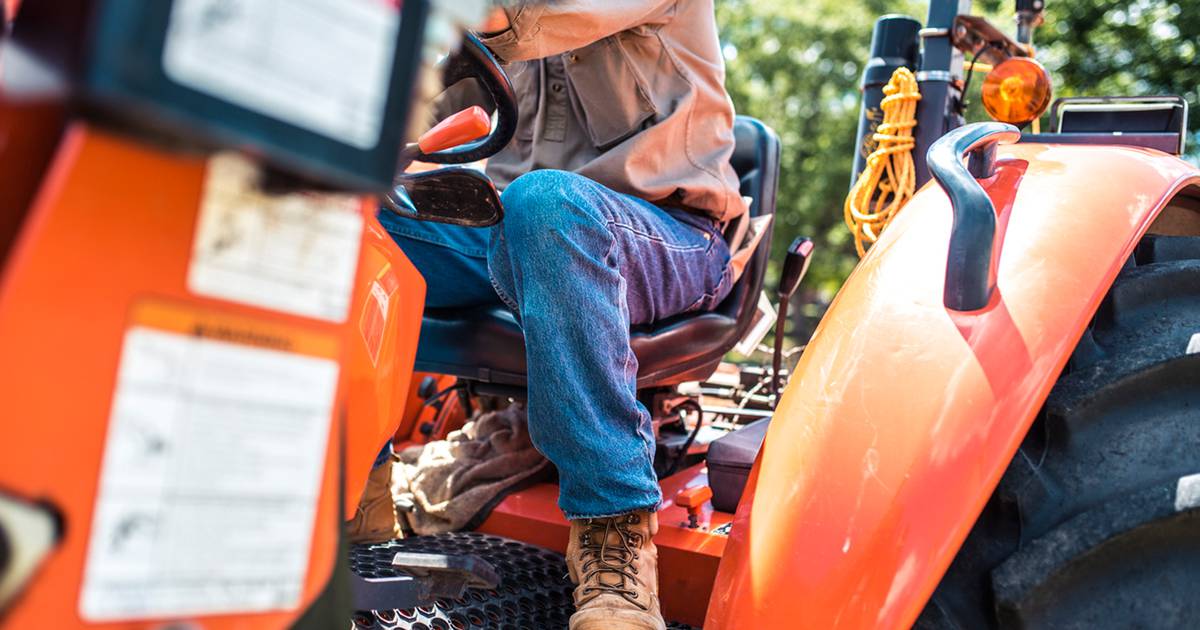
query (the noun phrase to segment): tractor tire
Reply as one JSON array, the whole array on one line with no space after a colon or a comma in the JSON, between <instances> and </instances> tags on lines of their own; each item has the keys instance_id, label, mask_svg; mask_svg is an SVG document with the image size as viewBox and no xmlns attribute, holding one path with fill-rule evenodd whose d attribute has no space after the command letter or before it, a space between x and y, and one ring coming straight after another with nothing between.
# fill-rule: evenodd
<instances>
[{"instance_id":1,"label":"tractor tire","mask_svg":"<svg viewBox=\"0 0 1200 630\"><path fill-rule=\"evenodd\" d=\"M1200 611L1200 238L1147 236L1121 272L1083 336L1030 431L915 626L919 630L1083 628L1197 628Z\"/></svg>"}]
</instances>

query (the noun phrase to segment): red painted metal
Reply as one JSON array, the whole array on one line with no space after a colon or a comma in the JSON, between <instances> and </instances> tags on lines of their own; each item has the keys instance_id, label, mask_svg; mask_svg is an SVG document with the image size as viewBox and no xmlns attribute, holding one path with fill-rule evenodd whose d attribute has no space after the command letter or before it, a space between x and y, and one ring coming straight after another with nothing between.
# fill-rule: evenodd
<instances>
[{"instance_id":1,"label":"red painted metal","mask_svg":"<svg viewBox=\"0 0 1200 630\"><path fill-rule=\"evenodd\" d=\"M915 620L994 488L1087 323L1132 249L1168 200L1186 185L1200 185L1200 171L1180 160L1144 149L1038 145L1003 147L997 175L983 182L997 208L1004 237L999 266L999 290L989 306L978 313L952 314L941 304L951 213L946 195L934 184L919 192L847 281L810 342L775 415L736 518L707 615L707 630L751 628L907 628Z\"/></svg>"}]
</instances>

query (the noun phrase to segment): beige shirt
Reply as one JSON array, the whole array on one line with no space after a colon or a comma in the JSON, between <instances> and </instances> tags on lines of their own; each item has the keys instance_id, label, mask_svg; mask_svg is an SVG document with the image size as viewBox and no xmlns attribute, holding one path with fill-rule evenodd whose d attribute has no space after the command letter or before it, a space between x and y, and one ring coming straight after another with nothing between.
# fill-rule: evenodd
<instances>
[{"instance_id":1,"label":"beige shirt","mask_svg":"<svg viewBox=\"0 0 1200 630\"><path fill-rule=\"evenodd\" d=\"M500 188L529 170L550 168L576 172L618 191L664 205L682 207L725 222L746 211L729 158L733 149L733 107L724 88L724 68L715 23L712 0L560 0L552 4L508 10L512 28L482 40L505 63L519 100L519 123L515 138L503 151L489 159L487 170Z\"/></svg>"}]
</instances>

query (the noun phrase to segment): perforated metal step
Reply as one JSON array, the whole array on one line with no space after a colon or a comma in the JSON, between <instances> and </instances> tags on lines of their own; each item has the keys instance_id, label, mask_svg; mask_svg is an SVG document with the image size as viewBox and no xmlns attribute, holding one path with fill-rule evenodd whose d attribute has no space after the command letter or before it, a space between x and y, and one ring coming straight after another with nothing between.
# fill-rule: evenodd
<instances>
[{"instance_id":1,"label":"perforated metal step","mask_svg":"<svg viewBox=\"0 0 1200 630\"><path fill-rule=\"evenodd\" d=\"M563 556L546 549L499 537L471 532L423 536L374 545L352 546L350 558L352 570L365 577L392 577L406 574L390 565L394 554L401 551L476 555L492 565L502 578L496 590L469 589L460 599L437 599L430 605L407 610L361 611L354 613L354 629L361 630L463 630L468 629L517 630L566 628L573 609L571 594L572 586L567 576ZM690 625L670 624L672 630L690 630Z\"/></svg>"}]
</instances>

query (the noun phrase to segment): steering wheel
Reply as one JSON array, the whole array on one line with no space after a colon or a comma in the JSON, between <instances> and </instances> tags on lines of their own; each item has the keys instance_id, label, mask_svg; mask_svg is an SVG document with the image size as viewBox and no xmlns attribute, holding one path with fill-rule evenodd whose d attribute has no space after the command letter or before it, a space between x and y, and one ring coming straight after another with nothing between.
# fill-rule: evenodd
<instances>
[{"instance_id":1,"label":"steering wheel","mask_svg":"<svg viewBox=\"0 0 1200 630\"><path fill-rule=\"evenodd\" d=\"M470 78L478 79L495 105L496 124L488 135L478 140L448 149L427 154L418 150L414 158L419 161L443 164L461 164L475 162L496 154L509 144L517 129L518 111L516 96L510 81L497 59L475 35L466 33L460 50L444 59L441 69L443 84L446 88Z\"/></svg>"}]
</instances>

